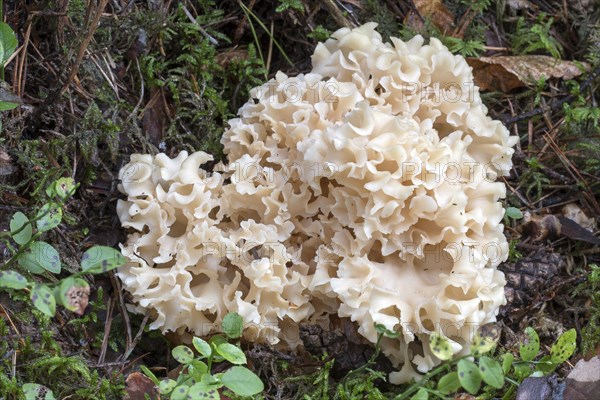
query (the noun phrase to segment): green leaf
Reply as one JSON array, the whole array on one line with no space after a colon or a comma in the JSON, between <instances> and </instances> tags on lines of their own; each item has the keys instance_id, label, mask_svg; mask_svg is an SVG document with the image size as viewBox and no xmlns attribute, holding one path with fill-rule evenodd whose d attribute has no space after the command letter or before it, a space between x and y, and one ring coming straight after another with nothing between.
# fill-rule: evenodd
<instances>
[{"instance_id":1,"label":"green leaf","mask_svg":"<svg viewBox=\"0 0 600 400\"><path fill-rule=\"evenodd\" d=\"M16 36L14 32L9 25L3 22L0 22L0 62L3 66L6 62L14 52L18 44Z\"/></svg>"},{"instance_id":2,"label":"green leaf","mask_svg":"<svg viewBox=\"0 0 600 400\"><path fill-rule=\"evenodd\" d=\"M474 395L478 392L481 384L482 378L479 369L475 363L467 359L463 359L458 362L457 367L458 377L461 384L464 389L471 394Z\"/></svg>"},{"instance_id":3,"label":"green leaf","mask_svg":"<svg viewBox=\"0 0 600 400\"><path fill-rule=\"evenodd\" d=\"M202 375L208 372L208 368L207 364L200 360L196 359L192 360L188 367L191 375L193 375L197 377L197 381L199 382Z\"/></svg>"},{"instance_id":4,"label":"green leaf","mask_svg":"<svg viewBox=\"0 0 600 400\"><path fill-rule=\"evenodd\" d=\"M560 364L567 360L571 357L574 352L576 348L576 344L577 334L575 329L570 329L562 334L558 339L552 346L550 354L551 360L554 364Z\"/></svg>"},{"instance_id":5,"label":"green leaf","mask_svg":"<svg viewBox=\"0 0 600 400\"><path fill-rule=\"evenodd\" d=\"M493 324L487 324L480 327L476 332L473 339L471 347L471 351L473 355L478 356L486 353L492 350L495 346L500 336L500 332L497 327Z\"/></svg>"},{"instance_id":6,"label":"green leaf","mask_svg":"<svg viewBox=\"0 0 600 400\"><path fill-rule=\"evenodd\" d=\"M74 191L77 186L73 178L69 177L64 177L58 179L51 184L46 188L46 192L47 196L51 198L58 197L64 200L68 198Z\"/></svg>"},{"instance_id":7,"label":"green leaf","mask_svg":"<svg viewBox=\"0 0 600 400\"><path fill-rule=\"evenodd\" d=\"M177 360L179 363L184 364L188 364L194 359L194 355L192 350L188 347L184 345L181 345L176 347L172 350L172 354L176 361Z\"/></svg>"},{"instance_id":8,"label":"green leaf","mask_svg":"<svg viewBox=\"0 0 600 400\"><path fill-rule=\"evenodd\" d=\"M232 344L228 343L221 343L217 348L217 352L225 359L233 364L246 364L246 358L244 352L238 347Z\"/></svg>"},{"instance_id":9,"label":"green leaf","mask_svg":"<svg viewBox=\"0 0 600 400\"><path fill-rule=\"evenodd\" d=\"M551 373L555 370L558 365L553 362L551 356L547 355L543 357L537 362L535 370L542 373L544 375L550 374Z\"/></svg>"},{"instance_id":10,"label":"green leaf","mask_svg":"<svg viewBox=\"0 0 600 400\"><path fill-rule=\"evenodd\" d=\"M19 265L33 273L39 274L44 272L45 270L55 274L61 273L61 266L60 257L56 249L47 243L39 241L33 243L18 259Z\"/></svg>"},{"instance_id":11,"label":"green leaf","mask_svg":"<svg viewBox=\"0 0 600 400\"><path fill-rule=\"evenodd\" d=\"M140 368L145 375L157 386L159 385L160 381L150 369L143 365L141 365Z\"/></svg>"},{"instance_id":12,"label":"green leaf","mask_svg":"<svg viewBox=\"0 0 600 400\"><path fill-rule=\"evenodd\" d=\"M23 392L26 400L55 400L53 392L45 386L33 383L27 383L22 386Z\"/></svg>"},{"instance_id":13,"label":"green leaf","mask_svg":"<svg viewBox=\"0 0 600 400\"><path fill-rule=\"evenodd\" d=\"M167 379L160 381L160 382L158 386L160 394L170 394L177 385L177 382L171 379Z\"/></svg>"},{"instance_id":14,"label":"green leaf","mask_svg":"<svg viewBox=\"0 0 600 400\"><path fill-rule=\"evenodd\" d=\"M411 397L411 400L427 400L428 398L428 393L426 389L422 388L420 388L416 393L416 394Z\"/></svg>"},{"instance_id":15,"label":"green leaf","mask_svg":"<svg viewBox=\"0 0 600 400\"><path fill-rule=\"evenodd\" d=\"M507 207L505 211L505 215L510 218L515 219L522 219L524 216L522 212L517 208L513 207Z\"/></svg>"},{"instance_id":16,"label":"green leaf","mask_svg":"<svg viewBox=\"0 0 600 400\"><path fill-rule=\"evenodd\" d=\"M46 285L36 284L31 291L30 298L35 307L39 310L46 315L50 317L54 316L56 309L56 302L52 292L50 288Z\"/></svg>"},{"instance_id":17,"label":"green leaf","mask_svg":"<svg viewBox=\"0 0 600 400\"><path fill-rule=\"evenodd\" d=\"M453 355L453 351L450 343L447 339L436 332L431 334L429 346L431 351L435 356L441 360L447 360L451 359Z\"/></svg>"},{"instance_id":18,"label":"green leaf","mask_svg":"<svg viewBox=\"0 0 600 400\"><path fill-rule=\"evenodd\" d=\"M251 396L261 392L264 390L264 386L260 378L247 368L239 366L234 366L225 372L221 377L221 381L225 386L236 394L242 396Z\"/></svg>"},{"instance_id":19,"label":"green leaf","mask_svg":"<svg viewBox=\"0 0 600 400\"><path fill-rule=\"evenodd\" d=\"M28 282L25 277L15 271L9 270L7 271L0 271L0 288L22 289L28 286Z\"/></svg>"},{"instance_id":20,"label":"green leaf","mask_svg":"<svg viewBox=\"0 0 600 400\"><path fill-rule=\"evenodd\" d=\"M532 372L531 365L527 363L523 364L517 363L515 364L514 365L514 373L516 377L520 380L524 379L532 374Z\"/></svg>"},{"instance_id":21,"label":"green leaf","mask_svg":"<svg viewBox=\"0 0 600 400\"><path fill-rule=\"evenodd\" d=\"M223 318L222 325L222 331L230 338L237 338L241 337L243 330L243 318L237 313L229 313Z\"/></svg>"},{"instance_id":22,"label":"green leaf","mask_svg":"<svg viewBox=\"0 0 600 400\"><path fill-rule=\"evenodd\" d=\"M84 280L80 278L69 277L63 280L58 288L56 295L58 303L70 311L78 311L79 314L83 314L84 309L87 305L87 301L90 291L89 284Z\"/></svg>"},{"instance_id":23,"label":"green leaf","mask_svg":"<svg viewBox=\"0 0 600 400\"><path fill-rule=\"evenodd\" d=\"M10 226L11 236L15 242L21 245L28 243L32 236L32 227L27 217L21 212L16 212L13 216L10 222Z\"/></svg>"},{"instance_id":24,"label":"green leaf","mask_svg":"<svg viewBox=\"0 0 600 400\"><path fill-rule=\"evenodd\" d=\"M59 225L62 219L62 209L55 204L51 203L46 203L40 210L37 215L38 220L36 221L36 225L38 230L44 232L54 228Z\"/></svg>"},{"instance_id":25,"label":"green leaf","mask_svg":"<svg viewBox=\"0 0 600 400\"><path fill-rule=\"evenodd\" d=\"M204 383L196 383L189 388L188 395L188 399L198 400L211 399L221 399L218 390L213 386L207 385Z\"/></svg>"},{"instance_id":26,"label":"green leaf","mask_svg":"<svg viewBox=\"0 0 600 400\"><path fill-rule=\"evenodd\" d=\"M5 101L0 100L0 111L6 111L11 110L19 106L19 103L16 103Z\"/></svg>"},{"instance_id":27,"label":"green leaf","mask_svg":"<svg viewBox=\"0 0 600 400\"><path fill-rule=\"evenodd\" d=\"M510 353L506 353L501 356L502 360L502 368L503 372L505 375L509 373L513 362L514 360L514 356Z\"/></svg>"},{"instance_id":28,"label":"green leaf","mask_svg":"<svg viewBox=\"0 0 600 400\"><path fill-rule=\"evenodd\" d=\"M196 350L202 355L206 357L208 357L211 355L212 351L210 344L202 339L197 337L193 337L192 343Z\"/></svg>"},{"instance_id":29,"label":"green leaf","mask_svg":"<svg viewBox=\"0 0 600 400\"><path fill-rule=\"evenodd\" d=\"M522 360L525 361L532 361L536 356L539 352L540 348L540 343L538 335L536 331L532 327L528 327L525 329L525 333L527 336L525 342L520 345L519 353Z\"/></svg>"},{"instance_id":30,"label":"green leaf","mask_svg":"<svg viewBox=\"0 0 600 400\"><path fill-rule=\"evenodd\" d=\"M437 389L443 394L449 394L455 392L462 386L458 378L458 372L450 372L442 377L438 382Z\"/></svg>"},{"instance_id":31,"label":"green leaf","mask_svg":"<svg viewBox=\"0 0 600 400\"><path fill-rule=\"evenodd\" d=\"M484 356L479 359L479 371L484 382L493 387L499 389L504 385L504 376L502 368L498 362L488 357Z\"/></svg>"},{"instance_id":32,"label":"green leaf","mask_svg":"<svg viewBox=\"0 0 600 400\"><path fill-rule=\"evenodd\" d=\"M183 400L188 398L189 388L189 386L184 385L180 385L172 389L170 400Z\"/></svg>"},{"instance_id":33,"label":"green leaf","mask_svg":"<svg viewBox=\"0 0 600 400\"><path fill-rule=\"evenodd\" d=\"M125 264L126 260L120 252L110 247L104 246L94 246L87 250L82 256L81 263L82 270L87 273L93 274L106 272L119 267Z\"/></svg>"}]
</instances>

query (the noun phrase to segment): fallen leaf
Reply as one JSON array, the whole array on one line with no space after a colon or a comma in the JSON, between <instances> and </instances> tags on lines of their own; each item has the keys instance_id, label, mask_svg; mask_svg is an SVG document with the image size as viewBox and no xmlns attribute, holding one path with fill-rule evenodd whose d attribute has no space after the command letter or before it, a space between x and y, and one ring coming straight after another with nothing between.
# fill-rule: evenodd
<instances>
[{"instance_id":1,"label":"fallen leaf","mask_svg":"<svg viewBox=\"0 0 600 400\"><path fill-rule=\"evenodd\" d=\"M244 49L240 48L233 48L225 50L219 53L215 56L215 60L221 67L226 68L230 65L232 61L237 60L246 60L248 57L248 51Z\"/></svg>"},{"instance_id":2,"label":"fallen leaf","mask_svg":"<svg viewBox=\"0 0 600 400\"><path fill-rule=\"evenodd\" d=\"M557 60L550 56L536 55L525 55L523 56L507 56L468 58L467 61L473 69L475 83L483 90L499 90L503 92L509 92L516 88L523 87L538 81L541 77L552 78L559 78L567 80L571 79L582 74L582 72L575 62L569 61ZM580 63L587 69L589 67L584 63Z\"/></svg>"},{"instance_id":3,"label":"fallen leaf","mask_svg":"<svg viewBox=\"0 0 600 400\"><path fill-rule=\"evenodd\" d=\"M424 26L423 22L421 18L425 19L429 18L435 27L439 28L442 33L447 34L453 30L454 26L454 16L443 3L442 0L414 0L413 3L418 14L413 11L409 12L406 16L404 22L405 25L418 32L422 30Z\"/></svg>"},{"instance_id":4,"label":"fallen leaf","mask_svg":"<svg viewBox=\"0 0 600 400\"><path fill-rule=\"evenodd\" d=\"M577 204L571 203L564 206L562 210L563 216L574 221L582 227L592 232L595 228L596 223L594 218L589 218Z\"/></svg>"},{"instance_id":5,"label":"fallen leaf","mask_svg":"<svg viewBox=\"0 0 600 400\"><path fill-rule=\"evenodd\" d=\"M5 152L1 150L0 151L0 176L9 175L16 171L16 168L12 165L11 161L11 157Z\"/></svg>"},{"instance_id":6,"label":"fallen leaf","mask_svg":"<svg viewBox=\"0 0 600 400\"><path fill-rule=\"evenodd\" d=\"M576 364L574 369L570 372L565 381L564 399L575 400L587 400L597 398L598 393L600 393L600 359L596 356L587 361L582 359Z\"/></svg>"},{"instance_id":7,"label":"fallen leaf","mask_svg":"<svg viewBox=\"0 0 600 400\"><path fill-rule=\"evenodd\" d=\"M600 238L596 237L588 230L583 227L573 220L561 215L548 215L542 216L534 214L525 213L524 222L519 228L524 236L531 237L534 242L540 242L548 239L553 240L563 236L573 240L583 241L593 244L600 245Z\"/></svg>"},{"instance_id":8,"label":"fallen leaf","mask_svg":"<svg viewBox=\"0 0 600 400\"><path fill-rule=\"evenodd\" d=\"M152 381L146 376L139 372L133 372L126 378L126 389L125 387L126 394L124 397L125 400L159 399L158 389Z\"/></svg>"}]
</instances>

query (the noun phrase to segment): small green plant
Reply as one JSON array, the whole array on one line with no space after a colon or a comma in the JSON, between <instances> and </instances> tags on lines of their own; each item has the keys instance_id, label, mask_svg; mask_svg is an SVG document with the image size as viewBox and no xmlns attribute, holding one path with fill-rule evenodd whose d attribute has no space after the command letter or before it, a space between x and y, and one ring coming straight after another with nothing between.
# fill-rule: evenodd
<instances>
[{"instance_id":1,"label":"small green plant","mask_svg":"<svg viewBox=\"0 0 600 400\"><path fill-rule=\"evenodd\" d=\"M322 42L326 40L330 37L332 32L321 25L317 25L307 36L318 41Z\"/></svg>"},{"instance_id":2,"label":"small green plant","mask_svg":"<svg viewBox=\"0 0 600 400\"><path fill-rule=\"evenodd\" d=\"M9 25L1 21L2 12L0 9L0 84L4 84L4 64L7 62L14 52L18 43L14 32ZM8 91L4 87L0 87L0 111L12 110L18 106L17 98ZM0 121L0 130L2 126Z\"/></svg>"},{"instance_id":3,"label":"small green plant","mask_svg":"<svg viewBox=\"0 0 600 400\"><path fill-rule=\"evenodd\" d=\"M541 13L534 25L530 27L526 24L524 17L520 17L517 21L515 32L512 37L512 46L515 52L519 54L530 54L541 50L545 51L557 59L561 59L562 47L550 33L550 30L554 22L553 18L547 18L546 13Z\"/></svg>"},{"instance_id":4,"label":"small green plant","mask_svg":"<svg viewBox=\"0 0 600 400\"><path fill-rule=\"evenodd\" d=\"M538 336L533 328L526 328L527 339L521 346L519 352L520 360L510 353L506 353L497 359L491 356L499 337L499 330L494 326L489 324L481 327L476 333L472 342L469 354L454 358L451 344L447 338L437 333L431 334L429 346L430 351L443 362L394 398L394 400L426 400L430 398L446 399L450 395L462 389L474 396L483 389L487 391L493 391L504 388L505 382L513 384L504 397L509 399L514 390L523 379L530 376L543 376L552 372L572 355L576 347L576 333L573 328L561 335L551 348L550 354L536 360L541 347ZM380 335L396 337L399 333L389 331L385 327L377 325L377 329Z\"/></svg>"},{"instance_id":5,"label":"small green plant","mask_svg":"<svg viewBox=\"0 0 600 400\"><path fill-rule=\"evenodd\" d=\"M177 380L167 379L160 380L146 367L142 365L142 370L158 387L162 395L169 395L171 400L194 399L221 399L219 392L221 388L225 387L237 395L242 396L252 396L264 391L264 386L260 378L247 368L242 365L247 363L245 355L238 345L229 343L228 339L237 339L241 337L243 329L243 319L238 313L229 313L224 318L222 324L223 334L213 336L207 341L197 337L193 338L192 343L199 355L195 357L194 352L190 347L183 345L175 347L172 351L173 358L183 365ZM212 373L213 364L226 361L235 365L221 373Z\"/></svg>"},{"instance_id":6,"label":"small green plant","mask_svg":"<svg viewBox=\"0 0 600 400\"><path fill-rule=\"evenodd\" d=\"M299 0L278 0L279 5L276 7L275 11L278 12L282 12L291 9L298 11L302 13L305 11L303 3Z\"/></svg>"},{"instance_id":7,"label":"small green plant","mask_svg":"<svg viewBox=\"0 0 600 400\"><path fill-rule=\"evenodd\" d=\"M590 314L589 322L586 326L582 328L582 350L584 354L595 350L600 343L600 267L595 264L590 264L590 271L587 277L587 281L579 285L575 290L574 295L584 294L589 297L591 303L588 307Z\"/></svg>"},{"instance_id":8,"label":"small green plant","mask_svg":"<svg viewBox=\"0 0 600 400\"><path fill-rule=\"evenodd\" d=\"M448 48L451 52L460 54L465 57L477 57L485 51L485 43L479 39L469 40L465 40L456 37L444 36L442 39L442 41Z\"/></svg>"},{"instance_id":9,"label":"small green plant","mask_svg":"<svg viewBox=\"0 0 600 400\"><path fill-rule=\"evenodd\" d=\"M89 284L80 277L86 274L99 274L116 268L126 263L124 258L117 250L104 246L94 246L87 250L81 258L80 271L65 278L57 279L62 270L62 266L59 252L51 245L41 240L44 234L59 225L63 218L63 206L76 190L77 186L72 178L60 178L52 183L46 190L48 201L40 208L35 217L29 218L21 212L14 213L10 221L10 231L0 233L0 239L4 241L12 256L0 269L0 289L27 291L34 306L44 314L50 317L54 316L57 303L71 311L77 311L81 306L81 301L89 292ZM23 273L29 276L37 275L47 277L47 283L40 283L34 279L27 279ZM18 269L8 269L16 265Z\"/></svg>"},{"instance_id":10,"label":"small green plant","mask_svg":"<svg viewBox=\"0 0 600 400\"><path fill-rule=\"evenodd\" d=\"M538 159L536 157L532 157L525 160L528 167L521 176L521 183L525 186L527 197L534 193L536 199L540 197L542 193L542 187L551 183L549 178L548 178L543 171L542 166Z\"/></svg>"}]
</instances>

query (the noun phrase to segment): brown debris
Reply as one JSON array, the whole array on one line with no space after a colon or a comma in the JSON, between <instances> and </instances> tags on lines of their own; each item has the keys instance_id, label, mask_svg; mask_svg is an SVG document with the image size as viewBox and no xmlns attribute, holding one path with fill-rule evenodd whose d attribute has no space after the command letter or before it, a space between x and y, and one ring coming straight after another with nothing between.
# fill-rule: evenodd
<instances>
[{"instance_id":1,"label":"brown debris","mask_svg":"<svg viewBox=\"0 0 600 400\"><path fill-rule=\"evenodd\" d=\"M143 400L148 399L155 400L160 398L158 389L152 381L145 375L139 372L133 372L126 378L126 387L125 389L126 393L124 397L125 400Z\"/></svg>"},{"instance_id":2,"label":"brown debris","mask_svg":"<svg viewBox=\"0 0 600 400\"><path fill-rule=\"evenodd\" d=\"M543 77L548 78L559 78L567 80L571 79L582 74L582 72L574 62L557 60L550 56L538 55L526 55L522 56L507 56L468 58L467 61L473 69L475 83L479 86L481 90L487 90L509 92L517 88L524 87L537 81Z\"/></svg>"},{"instance_id":3,"label":"brown debris","mask_svg":"<svg viewBox=\"0 0 600 400\"><path fill-rule=\"evenodd\" d=\"M454 30L454 16L443 3L442 0L413 0L416 12L412 11L407 14L404 21L405 25L418 32L422 30L424 26L423 18L429 18L435 27L436 26L443 34L448 34Z\"/></svg>"}]
</instances>

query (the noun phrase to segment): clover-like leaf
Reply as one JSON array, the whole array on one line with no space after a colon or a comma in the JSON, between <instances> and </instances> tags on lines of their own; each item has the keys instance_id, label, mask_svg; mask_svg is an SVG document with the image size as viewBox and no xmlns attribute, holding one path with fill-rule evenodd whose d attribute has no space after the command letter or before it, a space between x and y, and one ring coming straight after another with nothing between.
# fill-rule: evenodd
<instances>
[{"instance_id":1,"label":"clover-like leaf","mask_svg":"<svg viewBox=\"0 0 600 400\"><path fill-rule=\"evenodd\" d=\"M560 364L570 358L574 352L576 348L576 344L577 334L575 329L570 329L562 334L554 344L552 345L550 355L552 363L556 364Z\"/></svg>"},{"instance_id":2,"label":"clover-like leaf","mask_svg":"<svg viewBox=\"0 0 600 400\"><path fill-rule=\"evenodd\" d=\"M72 311L79 315L83 315L84 312L88 304L90 289L89 284L84 280L80 278L69 277L63 280L59 286L56 295L59 304L60 304L70 311Z\"/></svg>"},{"instance_id":3,"label":"clover-like leaf","mask_svg":"<svg viewBox=\"0 0 600 400\"><path fill-rule=\"evenodd\" d=\"M27 217L21 212L16 212L13 216L10 222L10 228L11 236L15 242L21 245L28 243L32 236L32 227Z\"/></svg>"},{"instance_id":4,"label":"clover-like leaf","mask_svg":"<svg viewBox=\"0 0 600 400\"><path fill-rule=\"evenodd\" d=\"M478 392L481 384L482 378L479 369L475 363L467 359L463 359L458 362L457 367L458 377L461 384L464 389L471 394L474 395Z\"/></svg>"},{"instance_id":5,"label":"clover-like leaf","mask_svg":"<svg viewBox=\"0 0 600 400\"><path fill-rule=\"evenodd\" d=\"M522 219L524 216L522 212L517 208L513 207L507 207L505 210L505 215L510 218L515 219Z\"/></svg>"},{"instance_id":6,"label":"clover-like leaf","mask_svg":"<svg viewBox=\"0 0 600 400\"><path fill-rule=\"evenodd\" d=\"M240 338L243 332L243 318L239 314L234 312L235 313L228 313L223 319L222 324L222 329L225 334L230 338Z\"/></svg>"},{"instance_id":7,"label":"clover-like leaf","mask_svg":"<svg viewBox=\"0 0 600 400\"><path fill-rule=\"evenodd\" d=\"M27 383L22 386L23 393L26 400L55 400L54 394L51 390L44 386L39 384L31 383Z\"/></svg>"},{"instance_id":8,"label":"clover-like leaf","mask_svg":"<svg viewBox=\"0 0 600 400\"><path fill-rule=\"evenodd\" d=\"M192 343L195 348L199 353L205 357L209 357L212 353L212 349L209 343L202 339L198 337L194 337L192 340Z\"/></svg>"},{"instance_id":9,"label":"clover-like leaf","mask_svg":"<svg viewBox=\"0 0 600 400\"><path fill-rule=\"evenodd\" d=\"M184 364L189 364L194 358L194 354L192 350L188 347L184 345L181 345L176 347L172 350L172 354L176 361L177 360L179 363Z\"/></svg>"},{"instance_id":10,"label":"clover-like leaf","mask_svg":"<svg viewBox=\"0 0 600 400\"><path fill-rule=\"evenodd\" d=\"M46 193L50 198L57 197L64 200L68 198L74 191L77 185L75 183L74 179L70 177L64 177L58 179L46 188Z\"/></svg>"},{"instance_id":11,"label":"clover-like leaf","mask_svg":"<svg viewBox=\"0 0 600 400\"><path fill-rule=\"evenodd\" d=\"M443 394L449 394L455 392L462 386L458 378L458 372L450 372L442 377L438 382L437 389Z\"/></svg>"},{"instance_id":12,"label":"clover-like leaf","mask_svg":"<svg viewBox=\"0 0 600 400\"><path fill-rule=\"evenodd\" d=\"M171 379L167 379L160 381L160 382L158 386L160 394L170 394L177 385L177 382Z\"/></svg>"},{"instance_id":13,"label":"clover-like leaf","mask_svg":"<svg viewBox=\"0 0 600 400\"><path fill-rule=\"evenodd\" d=\"M225 372L221 377L221 381L225 386L236 394L242 396L252 396L263 391L264 389L264 385L258 376L248 369L240 366L234 366Z\"/></svg>"},{"instance_id":14,"label":"clover-like leaf","mask_svg":"<svg viewBox=\"0 0 600 400\"><path fill-rule=\"evenodd\" d=\"M532 327L527 327L525 330L526 337L525 342L520 345L519 353L522 360L525 361L532 361L536 356L539 352L540 348L540 343L538 335L536 331Z\"/></svg>"},{"instance_id":15,"label":"clover-like leaf","mask_svg":"<svg viewBox=\"0 0 600 400\"><path fill-rule=\"evenodd\" d=\"M54 247L44 242L38 241L31 244L31 245L18 259L19 265L33 273L39 274L48 271L55 274L61 273L61 263L59 254Z\"/></svg>"},{"instance_id":16,"label":"clover-like leaf","mask_svg":"<svg viewBox=\"0 0 600 400\"><path fill-rule=\"evenodd\" d=\"M504 385L504 374L502 368L498 362L488 357L484 356L479 359L479 370L482 378L484 382L493 387L499 389Z\"/></svg>"},{"instance_id":17,"label":"clover-like leaf","mask_svg":"<svg viewBox=\"0 0 600 400\"><path fill-rule=\"evenodd\" d=\"M28 282L26 278L22 275L15 271L8 270L6 271L0 271L0 288L22 289L28 286Z\"/></svg>"},{"instance_id":18,"label":"clover-like leaf","mask_svg":"<svg viewBox=\"0 0 600 400\"><path fill-rule=\"evenodd\" d=\"M226 360L234 364L246 364L246 357L243 351L238 347L232 344L228 343L223 343L217 346L217 352Z\"/></svg>"},{"instance_id":19,"label":"clover-like leaf","mask_svg":"<svg viewBox=\"0 0 600 400\"><path fill-rule=\"evenodd\" d=\"M435 332L430 335L430 341L429 346L431 351L435 356L441 360L448 360L452 358L453 354L452 347L448 339L442 336L436 332Z\"/></svg>"},{"instance_id":20,"label":"clover-like leaf","mask_svg":"<svg viewBox=\"0 0 600 400\"><path fill-rule=\"evenodd\" d=\"M118 251L108 246L94 246L87 250L83 255L81 261L81 266L83 271L91 274L102 273L122 266L126 261L122 254Z\"/></svg>"},{"instance_id":21,"label":"clover-like leaf","mask_svg":"<svg viewBox=\"0 0 600 400\"><path fill-rule=\"evenodd\" d=\"M212 385L208 385L204 383L196 383L189 388L188 395L188 399L201 400L205 400L219 399L221 398L219 394L218 389Z\"/></svg>"},{"instance_id":22,"label":"clover-like leaf","mask_svg":"<svg viewBox=\"0 0 600 400\"><path fill-rule=\"evenodd\" d=\"M487 324L480 327L476 332L472 341L471 347L471 351L473 355L478 356L486 353L490 351L494 348L496 344L499 339L500 334L499 330L495 324Z\"/></svg>"},{"instance_id":23,"label":"clover-like leaf","mask_svg":"<svg viewBox=\"0 0 600 400\"><path fill-rule=\"evenodd\" d=\"M514 360L514 356L510 353L506 353L501 356L502 362L502 368L503 372L505 375L509 373L512 366Z\"/></svg>"},{"instance_id":24,"label":"clover-like leaf","mask_svg":"<svg viewBox=\"0 0 600 400\"><path fill-rule=\"evenodd\" d=\"M170 400L183 400L188 399L189 391L190 387L184 384L182 384L172 389L171 393Z\"/></svg>"},{"instance_id":25,"label":"clover-like leaf","mask_svg":"<svg viewBox=\"0 0 600 400\"><path fill-rule=\"evenodd\" d=\"M10 26L4 22L0 22L0 62L3 66L6 62L14 52L18 44L16 36L14 32Z\"/></svg>"},{"instance_id":26,"label":"clover-like leaf","mask_svg":"<svg viewBox=\"0 0 600 400\"><path fill-rule=\"evenodd\" d=\"M36 226L38 230L44 232L54 228L59 225L62 219L62 209L57 205L53 203L46 203L40 210L37 215L38 220L36 222Z\"/></svg>"},{"instance_id":27,"label":"clover-like leaf","mask_svg":"<svg viewBox=\"0 0 600 400\"><path fill-rule=\"evenodd\" d=\"M422 388L420 388L411 398L410 400L428 400L428 393L426 389Z\"/></svg>"},{"instance_id":28,"label":"clover-like leaf","mask_svg":"<svg viewBox=\"0 0 600 400\"><path fill-rule=\"evenodd\" d=\"M53 294L50 288L46 285L36 284L31 291L30 298L35 307L39 310L46 315L50 317L54 316L56 309L56 302Z\"/></svg>"}]
</instances>

